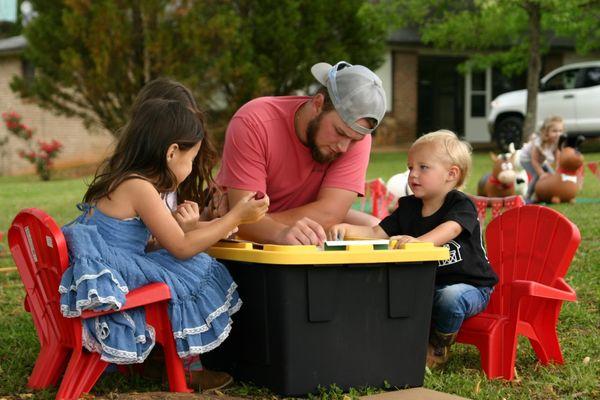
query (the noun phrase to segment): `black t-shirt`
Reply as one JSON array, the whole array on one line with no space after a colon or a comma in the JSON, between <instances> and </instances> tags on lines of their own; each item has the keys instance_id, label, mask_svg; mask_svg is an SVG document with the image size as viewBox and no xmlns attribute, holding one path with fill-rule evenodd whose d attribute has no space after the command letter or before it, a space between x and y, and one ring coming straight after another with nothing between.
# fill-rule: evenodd
<instances>
[{"instance_id":1,"label":"black t-shirt","mask_svg":"<svg viewBox=\"0 0 600 400\"><path fill-rule=\"evenodd\" d=\"M475 286L483 286L492 287L498 282L498 278L488 262L484 247L476 209L472 201L463 192L453 190L447 194L443 204L438 211L427 217L422 217L422 200L412 196L401 197L398 201L398 208L390 215L380 222L380 226L389 236L402 235L409 235L416 238L432 230L441 224L448 221L454 221L461 225L462 231L457 237L444 245L450 249L450 259L446 261L439 261L436 276L436 284L442 285L446 284L465 283Z\"/></svg>"}]
</instances>

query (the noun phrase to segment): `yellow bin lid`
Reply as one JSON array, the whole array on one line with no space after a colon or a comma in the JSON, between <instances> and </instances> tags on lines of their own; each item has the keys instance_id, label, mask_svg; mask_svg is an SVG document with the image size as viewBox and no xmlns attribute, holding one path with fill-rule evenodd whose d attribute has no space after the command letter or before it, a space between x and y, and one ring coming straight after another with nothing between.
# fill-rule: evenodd
<instances>
[{"instance_id":1,"label":"yellow bin lid","mask_svg":"<svg viewBox=\"0 0 600 400\"><path fill-rule=\"evenodd\" d=\"M403 263L449 260L449 248L435 246L431 243L406 243L399 249L393 249L393 242L384 249L375 249L372 244L349 245L340 250L326 250L314 245L280 245L266 244L262 245L249 242L235 242L221 241L208 249L207 253L220 260L238 261L261 264L298 265L361 264L384 263Z\"/></svg>"}]
</instances>

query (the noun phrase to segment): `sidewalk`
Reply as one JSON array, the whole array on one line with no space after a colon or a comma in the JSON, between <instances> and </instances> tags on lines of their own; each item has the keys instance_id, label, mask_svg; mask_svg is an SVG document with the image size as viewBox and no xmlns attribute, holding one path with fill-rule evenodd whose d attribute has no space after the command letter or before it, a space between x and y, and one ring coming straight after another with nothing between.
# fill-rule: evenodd
<instances>
[{"instance_id":1,"label":"sidewalk","mask_svg":"<svg viewBox=\"0 0 600 400\"><path fill-rule=\"evenodd\" d=\"M423 388L412 388L408 389L395 391L360 397L361 400L470 400L466 398Z\"/></svg>"}]
</instances>

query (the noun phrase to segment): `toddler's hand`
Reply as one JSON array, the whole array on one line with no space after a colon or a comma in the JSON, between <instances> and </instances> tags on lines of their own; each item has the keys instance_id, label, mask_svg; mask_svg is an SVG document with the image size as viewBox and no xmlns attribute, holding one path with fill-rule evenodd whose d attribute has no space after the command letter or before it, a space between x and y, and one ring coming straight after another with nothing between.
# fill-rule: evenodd
<instances>
[{"instance_id":1,"label":"toddler's hand","mask_svg":"<svg viewBox=\"0 0 600 400\"><path fill-rule=\"evenodd\" d=\"M178 205L177 209L174 214L175 219L184 232L188 232L197 228L197 225L200 217L198 204L194 202L186 200L183 204Z\"/></svg>"},{"instance_id":2,"label":"toddler's hand","mask_svg":"<svg viewBox=\"0 0 600 400\"><path fill-rule=\"evenodd\" d=\"M238 219L240 224L247 224L256 222L262 218L267 213L269 205L269 199L266 195L261 199L257 201L254 197L256 192L251 192L240 200L233 208L230 212L234 213Z\"/></svg>"},{"instance_id":3,"label":"toddler's hand","mask_svg":"<svg viewBox=\"0 0 600 400\"><path fill-rule=\"evenodd\" d=\"M402 244L409 243L417 243L421 242L421 241L411 236L407 235L396 235L398 236L394 236L390 237L390 241L396 240L396 244L395 244L394 248L398 249L400 248Z\"/></svg>"},{"instance_id":4,"label":"toddler's hand","mask_svg":"<svg viewBox=\"0 0 600 400\"><path fill-rule=\"evenodd\" d=\"M330 240L334 241L338 240L342 240L345 238L347 230L348 225L344 223L334 225L328 230L327 235L327 239Z\"/></svg>"}]
</instances>

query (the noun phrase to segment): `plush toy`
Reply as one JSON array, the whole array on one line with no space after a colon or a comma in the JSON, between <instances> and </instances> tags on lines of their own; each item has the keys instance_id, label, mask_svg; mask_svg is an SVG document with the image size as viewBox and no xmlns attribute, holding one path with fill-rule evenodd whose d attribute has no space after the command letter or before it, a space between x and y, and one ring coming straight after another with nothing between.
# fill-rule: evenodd
<instances>
[{"instance_id":1,"label":"plush toy","mask_svg":"<svg viewBox=\"0 0 600 400\"><path fill-rule=\"evenodd\" d=\"M515 186L516 174L514 167L516 152L497 155L490 152L490 156L493 161L492 173L484 175L480 180L478 184L478 196L495 197L507 197L515 194Z\"/></svg>"},{"instance_id":2,"label":"plush toy","mask_svg":"<svg viewBox=\"0 0 600 400\"><path fill-rule=\"evenodd\" d=\"M510 153L505 153L508 158L512 158L514 161L513 165L515 170L515 194L520 195L526 197L527 192L528 188L529 178L526 170L521 166L520 161L520 155L521 149L515 150L514 143L510 143L508 147Z\"/></svg>"},{"instance_id":3,"label":"plush toy","mask_svg":"<svg viewBox=\"0 0 600 400\"><path fill-rule=\"evenodd\" d=\"M580 135L576 137L563 135L559 139L558 147L559 151L557 161L557 169L554 174L541 176L535 187L536 201L557 203L564 202L575 202L575 198L582 185L582 168L584 159L579 149L580 144L586 139Z\"/></svg>"}]
</instances>

